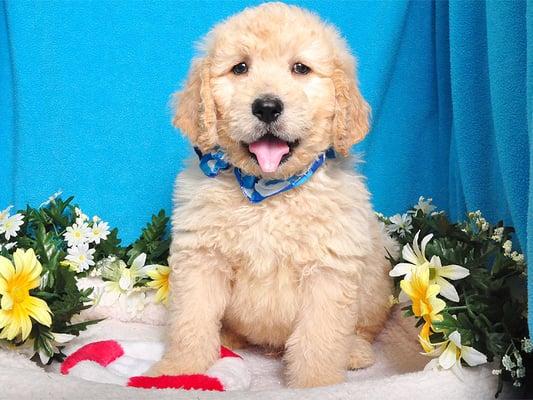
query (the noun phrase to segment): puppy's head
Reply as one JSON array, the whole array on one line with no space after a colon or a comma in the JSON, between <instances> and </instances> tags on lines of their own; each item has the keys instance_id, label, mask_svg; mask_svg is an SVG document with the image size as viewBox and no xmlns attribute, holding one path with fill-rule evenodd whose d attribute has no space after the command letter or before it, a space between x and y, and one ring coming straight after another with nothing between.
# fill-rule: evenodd
<instances>
[{"instance_id":1,"label":"puppy's head","mask_svg":"<svg viewBox=\"0 0 533 400\"><path fill-rule=\"evenodd\" d=\"M355 75L355 63L344 41L335 29L307 11L280 3L268 3L255 8L247 9L216 26L206 37L202 56L194 61L184 90L177 94L174 125L180 129L205 153L218 144L227 152L230 162L247 173L270 178L285 178L303 171L309 166L318 154L333 146L337 152L347 155L351 146L362 139L368 131L369 107L359 92Z\"/></svg>"}]
</instances>

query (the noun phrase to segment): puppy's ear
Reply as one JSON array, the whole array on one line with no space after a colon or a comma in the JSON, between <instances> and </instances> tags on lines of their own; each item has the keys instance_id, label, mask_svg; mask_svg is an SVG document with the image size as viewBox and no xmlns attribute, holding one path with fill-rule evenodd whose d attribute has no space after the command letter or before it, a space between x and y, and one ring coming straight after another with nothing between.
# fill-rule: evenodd
<instances>
[{"instance_id":1,"label":"puppy's ear","mask_svg":"<svg viewBox=\"0 0 533 400\"><path fill-rule=\"evenodd\" d=\"M207 60L203 59L196 59L193 63L187 81L183 90L175 94L174 100L175 108L175 114L173 120L173 125L180 130L190 138L194 145L199 147L204 152L209 151L216 143L216 114L214 101L212 95L210 80L210 66Z\"/></svg>"},{"instance_id":2,"label":"puppy's ear","mask_svg":"<svg viewBox=\"0 0 533 400\"><path fill-rule=\"evenodd\" d=\"M362 96L359 90L355 74L355 63L352 57L350 56L341 61L337 60L335 69L332 76L335 89L335 114L333 122L333 143L335 150L345 156L347 156L352 145L362 140L367 135L369 128L369 119L370 107Z\"/></svg>"}]
</instances>

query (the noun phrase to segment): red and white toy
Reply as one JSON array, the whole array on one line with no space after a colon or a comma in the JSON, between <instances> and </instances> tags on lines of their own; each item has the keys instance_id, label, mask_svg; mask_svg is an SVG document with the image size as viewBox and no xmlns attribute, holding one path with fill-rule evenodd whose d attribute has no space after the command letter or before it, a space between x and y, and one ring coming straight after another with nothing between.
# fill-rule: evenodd
<instances>
[{"instance_id":1,"label":"red and white toy","mask_svg":"<svg viewBox=\"0 0 533 400\"><path fill-rule=\"evenodd\" d=\"M241 390L250 389L251 376L243 360L239 355L224 347L221 347L220 359L204 374L151 377L142 376L154 363L161 359L164 349L162 343L156 342L126 341L107 340L88 344L81 347L67 357L63 362L60 370L62 374L74 376L87 380L133 387L146 388L168 388L222 391Z\"/></svg>"}]
</instances>

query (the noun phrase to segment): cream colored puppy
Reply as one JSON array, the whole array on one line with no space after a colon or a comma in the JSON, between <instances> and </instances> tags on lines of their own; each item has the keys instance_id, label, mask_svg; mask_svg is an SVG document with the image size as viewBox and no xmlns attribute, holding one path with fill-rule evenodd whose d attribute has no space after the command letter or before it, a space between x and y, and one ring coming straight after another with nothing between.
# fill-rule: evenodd
<instances>
[{"instance_id":1,"label":"cream colored puppy","mask_svg":"<svg viewBox=\"0 0 533 400\"><path fill-rule=\"evenodd\" d=\"M178 95L174 122L205 155L218 146L225 152L227 162L244 174L269 179L284 179L306 172L320 154L333 146L338 156L322 164L306 183L253 204L244 194L231 168L220 172L217 177L207 177L201 172L197 161L178 176L175 189L171 253L168 263L171 267L170 322L165 356L148 374L203 373L218 357L221 343L234 347L248 343L284 351L287 384L294 387L320 386L342 382L347 368L361 368L373 364L372 340L381 329L388 315L391 285L386 254L387 239L373 213L363 178L356 173L349 159L349 148L367 134L369 108L357 88L354 60L337 31L308 11L280 3L269 3L248 9L218 25L206 36L203 56L194 61L185 89Z\"/></svg>"}]
</instances>

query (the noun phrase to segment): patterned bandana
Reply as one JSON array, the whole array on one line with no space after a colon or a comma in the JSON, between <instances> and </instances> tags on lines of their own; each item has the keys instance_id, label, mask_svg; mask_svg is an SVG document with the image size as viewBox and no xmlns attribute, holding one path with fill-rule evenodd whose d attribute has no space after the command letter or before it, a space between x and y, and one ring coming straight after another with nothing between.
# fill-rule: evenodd
<instances>
[{"instance_id":1,"label":"patterned bandana","mask_svg":"<svg viewBox=\"0 0 533 400\"><path fill-rule=\"evenodd\" d=\"M223 170L232 169L244 195L253 203L259 203L267 198L304 184L326 160L335 158L335 151L331 148L320 154L303 174L293 176L283 180L279 179L266 179L251 175L246 175L238 168L233 166L227 161L227 157L223 150L218 147L209 153L204 154L197 148L194 149L200 160L200 168L205 175L209 177L215 177Z\"/></svg>"}]
</instances>

